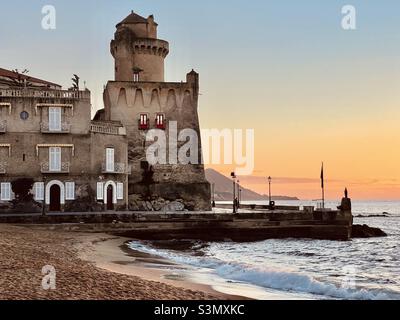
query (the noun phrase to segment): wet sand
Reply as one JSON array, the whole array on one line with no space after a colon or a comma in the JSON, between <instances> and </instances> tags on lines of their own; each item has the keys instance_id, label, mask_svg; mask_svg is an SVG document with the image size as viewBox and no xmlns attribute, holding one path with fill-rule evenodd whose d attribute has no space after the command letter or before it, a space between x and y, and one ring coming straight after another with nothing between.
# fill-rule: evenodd
<instances>
[{"instance_id":1,"label":"wet sand","mask_svg":"<svg viewBox=\"0 0 400 320\"><path fill-rule=\"evenodd\" d=\"M101 234L71 233L66 232L37 230L30 227L23 227L0 224L0 300L7 300L60 300L165 300L194 299L198 300L236 298L215 292L210 286L199 285L175 276L166 270L145 267L149 264L157 263L161 266L167 262L158 261L151 257L139 254L135 257L119 248L127 239ZM42 285L42 268L47 265L53 266L56 271L56 290L43 290Z\"/></svg>"},{"instance_id":2,"label":"wet sand","mask_svg":"<svg viewBox=\"0 0 400 320\"><path fill-rule=\"evenodd\" d=\"M156 281L181 289L185 289L204 293L216 299L238 299L242 297L227 294L216 291L211 286L195 282L189 277L185 275L185 267L151 255L130 249L125 244L130 238L117 237L105 234L81 234L78 241L75 245L79 253L79 256L82 260L91 262L98 268L115 273L132 276L138 276L142 279L149 281Z\"/></svg>"}]
</instances>

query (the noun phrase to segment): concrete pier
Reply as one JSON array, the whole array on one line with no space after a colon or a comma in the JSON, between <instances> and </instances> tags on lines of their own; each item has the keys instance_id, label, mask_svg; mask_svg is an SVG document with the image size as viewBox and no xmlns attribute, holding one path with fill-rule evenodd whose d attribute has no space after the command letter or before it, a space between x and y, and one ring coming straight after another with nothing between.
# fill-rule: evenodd
<instances>
[{"instance_id":1,"label":"concrete pier","mask_svg":"<svg viewBox=\"0 0 400 320\"><path fill-rule=\"evenodd\" d=\"M150 240L181 239L197 239L207 241L222 241L226 240L239 241L258 241L273 238L306 238L336 240L347 240L351 239L352 217L351 212L335 211L315 211L306 209L300 210L296 208L268 210L261 208L242 209L236 214L225 212L171 212L167 213L151 212L77 213L73 214L29 215L0 215L0 223L25 224L34 225L38 228L69 231L94 232L107 232L137 239Z\"/></svg>"}]
</instances>

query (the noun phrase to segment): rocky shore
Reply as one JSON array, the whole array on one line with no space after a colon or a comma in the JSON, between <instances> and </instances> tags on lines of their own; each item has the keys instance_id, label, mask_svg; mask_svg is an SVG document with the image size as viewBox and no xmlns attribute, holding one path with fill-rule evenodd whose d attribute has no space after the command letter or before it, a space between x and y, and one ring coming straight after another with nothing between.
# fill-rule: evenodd
<instances>
[{"instance_id":1,"label":"rocky shore","mask_svg":"<svg viewBox=\"0 0 400 320\"><path fill-rule=\"evenodd\" d=\"M1 272L0 283L0 300L31 300L35 299L44 300L54 299L79 300L137 300L214 299L219 298L203 292L184 289L158 282L144 280L138 277L114 273L102 270L87 262L80 259L76 247L77 238L75 234L51 231L33 230L33 229L2 224L0 228L0 268ZM47 291L42 288L42 268L48 265L53 266L56 271L56 289Z\"/></svg>"}]
</instances>

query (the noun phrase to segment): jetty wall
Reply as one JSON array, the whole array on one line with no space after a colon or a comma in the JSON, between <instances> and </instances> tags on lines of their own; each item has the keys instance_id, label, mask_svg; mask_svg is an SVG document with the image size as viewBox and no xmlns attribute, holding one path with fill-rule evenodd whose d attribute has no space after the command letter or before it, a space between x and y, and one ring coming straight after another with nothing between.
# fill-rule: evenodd
<instances>
[{"instance_id":1,"label":"jetty wall","mask_svg":"<svg viewBox=\"0 0 400 320\"><path fill-rule=\"evenodd\" d=\"M144 212L103 214L85 213L72 215L56 214L43 216L39 215L6 215L0 216L0 223L7 223L29 225L49 230L57 230L81 232L107 232L136 239L149 240L182 239L197 239L207 241L258 241L273 238L306 238L336 240L350 240L353 217L351 212L333 211L277 210L266 211L241 212L237 214L227 213L212 213L208 212L192 213L188 212L178 213L152 213Z\"/></svg>"}]
</instances>

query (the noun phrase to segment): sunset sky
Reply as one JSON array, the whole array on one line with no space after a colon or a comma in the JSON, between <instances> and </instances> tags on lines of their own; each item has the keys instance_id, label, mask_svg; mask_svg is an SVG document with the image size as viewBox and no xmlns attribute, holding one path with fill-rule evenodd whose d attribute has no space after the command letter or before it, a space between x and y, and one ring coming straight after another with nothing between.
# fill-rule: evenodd
<instances>
[{"instance_id":1,"label":"sunset sky","mask_svg":"<svg viewBox=\"0 0 400 320\"><path fill-rule=\"evenodd\" d=\"M396 0L365 1L273 0L212 0L194 1L172 0L111 1L103 0L36 1L15 0L2 3L0 14L0 66L7 69L28 68L31 75L68 86L73 73L79 74L92 92L93 113L102 106L102 90L107 81L113 79L113 60L109 50L109 43L113 36L116 24L133 10L144 16L154 14L159 27L159 38L170 41L170 53L166 61L166 81L180 81L185 79L185 74L193 68L200 73L201 93L199 111L202 128L247 128L255 130L255 170L252 177L241 177L246 186L263 193L267 192L266 176L274 177L273 193L311 199L321 197L319 180L321 161L325 162L326 190L327 198L334 199L341 197L344 187L348 187L350 196L355 199L400 199L400 18L400 2ZM357 8L357 30L346 31L341 28L341 9L344 4L351 4ZM57 30L46 31L41 28L41 8L47 4L55 5L57 12ZM214 167L228 175L234 168L228 165Z\"/></svg>"}]
</instances>

